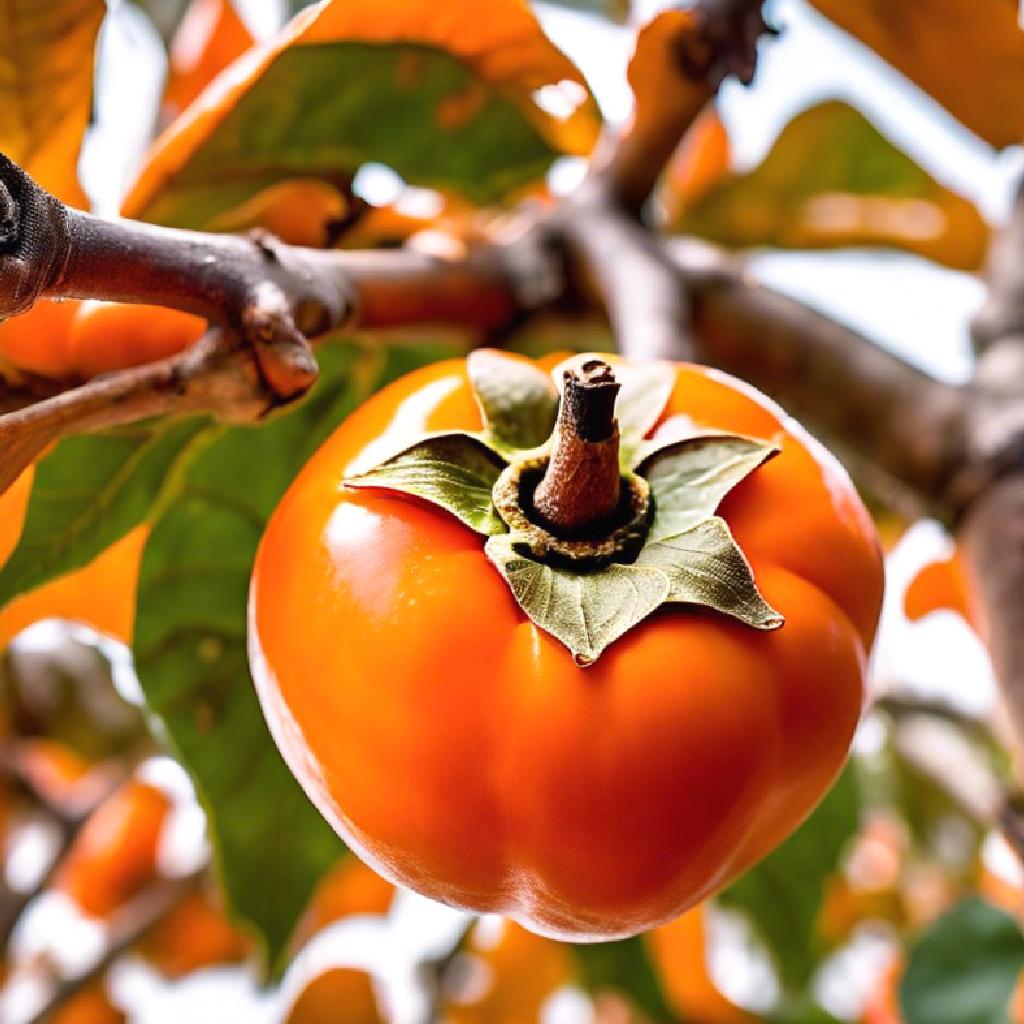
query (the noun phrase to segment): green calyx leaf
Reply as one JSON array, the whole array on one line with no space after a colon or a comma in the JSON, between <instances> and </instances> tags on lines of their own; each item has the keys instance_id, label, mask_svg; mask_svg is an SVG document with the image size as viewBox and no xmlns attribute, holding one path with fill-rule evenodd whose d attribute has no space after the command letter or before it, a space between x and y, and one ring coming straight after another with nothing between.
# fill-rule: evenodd
<instances>
[{"instance_id":1,"label":"green calyx leaf","mask_svg":"<svg viewBox=\"0 0 1024 1024\"><path fill-rule=\"evenodd\" d=\"M757 588L751 567L733 537L725 520L716 515L687 530L646 544L637 560L636 566L646 569L659 568L669 579L669 590L666 601L698 605L718 611L757 629L775 629L783 624L783 617L767 603Z\"/></svg>"},{"instance_id":2,"label":"green calyx leaf","mask_svg":"<svg viewBox=\"0 0 1024 1024\"><path fill-rule=\"evenodd\" d=\"M506 464L503 458L480 439L468 433L449 433L427 437L386 460L368 472L347 479L346 483L353 488L383 488L408 494L433 503L451 513L476 532L489 536L504 532L506 527L495 511L492 499L492 489Z\"/></svg>"},{"instance_id":3,"label":"green calyx leaf","mask_svg":"<svg viewBox=\"0 0 1024 1024\"><path fill-rule=\"evenodd\" d=\"M503 534L489 539L485 547L486 554L508 583L517 601L532 621L564 644L581 667L591 665L608 646L669 599L671 583L669 575L656 566L610 564L597 572L584 574L550 566L519 554L516 548L516 534Z\"/></svg>"},{"instance_id":4,"label":"green calyx leaf","mask_svg":"<svg viewBox=\"0 0 1024 1024\"><path fill-rule=\"evenodd\" d=\"M608 646L665 604L682 604L718 612L761 631L780 627L784 618L760 595L749 563L717 510L725 495L780 450L771 442L716 432L672 441L645 440L663 413L676 373L669 364L616 365L616 375L623 384L616 403L623 472L640 487L633 472L646 479L654 512L642 548L614 547L605 537L605 554L587 559L574 551L568 565L532 542L528 530L544 531L527 510L504 506L504 519L495 508L495 485L510 462L516 467L544 458L544 445L554 426L558 394L545 375L528 363L482 349L470 358L468 370L484 419L483 433L442 433L425 437L369 471L346 480L354 488L385 488L428 500L487 538L484 552L504 578L523 611L538 626L563 643L580 666L592 665ZM552 371L557 383L571 362ZM551 552L560 547L552 534Z\"/></svg>"},{"instance_id":5,"label":"green calyx leaf","mask_svg":"<svg viewBox=\"0 0 1024 1024\"><path fill-rule=\"evenodd\" d=\"M761 440L726 434L710 434L692 437L657 447L641 450L638 471L649 483L656 510L648 544L686 531L712 516L725 496L748 475L779 452L775 445Z\"/></svg>"},{"instance_id":6,"label":"green calyx leaf","mask_svg":"<svg viewBox=\"0 0 1024 1024\"><path fill-rule=\"evenodd\" d=\"M479 349L467 358L467 371L484 420L486 440L497 450L507 452L537 448L545 443L554 429L558 405L558 393L547 375L530 362L488 349Z\"/></svg>"}]
</instances>

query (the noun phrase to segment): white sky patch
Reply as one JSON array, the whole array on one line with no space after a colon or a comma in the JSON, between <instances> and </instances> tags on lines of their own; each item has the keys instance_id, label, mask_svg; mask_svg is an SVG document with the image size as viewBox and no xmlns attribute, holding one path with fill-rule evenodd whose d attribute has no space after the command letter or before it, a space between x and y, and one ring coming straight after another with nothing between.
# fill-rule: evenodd
<instances>
[{"instance_id":1,"label":"white sky patch","mask_svg":"<svg viewBox=\"0 0 1024 1024\"><path fill-rule=\"evenodd\" d=\"M572 192L582 183L588 168L587 160L577 157L561 157L552 162L547 175L547 186L553 196L565 196Z\"/></svg>"},{"instance_id":2,"label":"white sky patch","mask_svg":"<svg viewBox=\"0 0 1024 1024\"><path fill-rule=\"evenodd\" d=\"M580 84L569 79L565 79L555 84L548 84L534 91L533 99L537 106L557 119L562 120L567 120L587 98L587 92Z\"/></svg>"},{"instance_id":3,"label":"white sky patch","mask_svg":"<svg viewBox=\"0 0 1024 1024\"><path fill-rule=\"evenodd\" d=\"M352 191L370 204L376 206L389 205L397 201L405 186L403 179L391 168L380 163L370 162L362 165L355 174L352 183Z\"/></svg>"},{"instance_id":4,"label":"white sky patch","mask_svg":"<svg viewBox=\"0 0 1024 1024\"><path fill-rule=\"evenodd\" d=\"M394 203L397 212L406 216L427 220L437 217L443 212L445 205L445 199L442 194L434 190L426 188L407 186L403 190Z\"/></svg>"}]
</instances>

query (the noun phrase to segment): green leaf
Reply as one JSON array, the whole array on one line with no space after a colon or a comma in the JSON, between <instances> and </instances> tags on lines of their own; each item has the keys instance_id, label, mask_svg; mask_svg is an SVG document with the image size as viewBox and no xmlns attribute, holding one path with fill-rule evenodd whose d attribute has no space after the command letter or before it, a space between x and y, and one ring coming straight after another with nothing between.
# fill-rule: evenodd
<instances>
[{"instance_id":1,"label":"green leaf","mask_svg":"<svg viewBox=\"0 0 1024 1024\"><path fill-rule=\"evenodd\" d=\"M437 505L454 515L476 532L489 536L505 532L506 527L495 511L492 502L492 489L505 466L504 460L482 441L467 433L448 433L425 438L367 472L346 479L346 485L355 488L383 488L412 495Z\"/></svg>"},{"instance_id":2,"label":"green leaf","mask_svg":"<svg viewBox=\"0 0 1024 1024\"><path fill-rule=\"evenodd\" d=\"M519 554L515 549L516 535L503 534L489 539L484 551L507 581L524 612L540 627L564 643L580 666L592 664L608 645L641 621L667 599L670 587L669 576L658 567L612 564L592 573L585 574L552 567Z\"/></svg>"},{"instance_id":3,"label":"green leaf","mask_svg":"<svg viewBox=\"0 0 1024 1024\"><path fill-rule=\"evenodd\" d=\"M648 480L655 507L655 516L650 535L651 541L681 533L711 516L728 493L752 472L780 451L775 445L759 440L726 434L697 436L642 452L638 472Z\"/></svg>"},{"instance_id":4,"label":"green leaf","mask_svg":"<svg viewBox=\"0 0 1024 1024\"><path fill-rule=\"evenodd\" d=\"M189 466L175 495L154 527L141 567L134 647L137 669L149 706L160 718L183 763L192 775L207 812L218 869L234 912L252 924L264 938L271 964L279 964L289 936L319 877L343 852L343 846L295 782L270 738L249 675L246 650L246 603L251 564L267 519L297 470L336 424L375 388L435 356L433 351L389 350L386 355L370 350L361 356L353 347L327 345L320 349L321 378L310 397L291 412L259 428L226 428Z\"/></svg>"},{"instance_id":5,"label":"green leaf","mask_svg":"<svg viewBox=\"0 0 1024 1024\"><path fill-rule=\"evenodd\" d=\"M697 605L723 613L757 629L770 630L780 627L785 619L764 600L757 587L750 566L734 539L726 522L716 515L679 534L663 537L644 546L636 562L635 568L660 568L670 581L670 588L665 600Z\"/></svg>"},{"instance_id":6,"label":"green leaf","mask_svg":"<svg viewBox=\"0 0 1024 1024\"><path fill-rule=\"evenodd\" d=\"M653 1022L679 1021L678 1017L670 1008L656 970L641 936L609 943L570 945L580 985L594 996L605 990L613 990L624 996Z\"/></svg>"},{"instance_id":7,"label":"green leaf","mask_svg":"<svg viewBox=\"0 0 1024 1024\"><path fill-rule=\"evenodd\" d=\"M500 450L537 448L546 442L554 428L558 406L558 394L549 377L532 363L494 350L480 349L471 353L467 360L467 370L483 416L488 439Z\"/></svg>"},{"instance_id":8,"label":"green leaf","mask_svg":"<svg viewBox=\"0 0 1024 1024\"><path fill-rule=\"evenodd\" d=\"M792 995L800 996L819 963L824 950L816 928L822 906L825 882L840 870L845 849L859 827L861 797L854 769L849 764L822 802L803 825L775 850L736 881L718 897L722 904L743 912L767 946L785 989Z\"/></svg>"},{"instance_id":9,"label":"green leaf","mask_svg":"<svg viewBox=\"0 0 1024 1024\"><path fill-rule=\"evenodd\" d=\"M814 105L795 116L784 128L763 162L752 171L723 178L681 211L671 229L738 249L760 246L807 249L824 249L853 246L880 246L905 250L959 270L977 270L984 262L990 231L974 204L939 183L885 137L857 109L835 100Z\"/></svg>"},{"instance_id":10,"label":"green leaf","mask_svg":"<svg viewBox=\"0 0 1024 1024\"><path fill-rule=\"evenodd\" d=\"M546 38L533 16L518 0L490 0L486 19L470 0L447 0L443 3L381 5L378 0L332 0L297 17L255 61L250 55L233 65L233 79L220 78L205 95L205 116L174 124L155 148L124 204L125 215L166 224L200 228L260 192L291 177L318 177L345 185L367 161L385 164L410 183L464 195L479 203L492 203L540 177L561 152L588 153L599 127L598 112L579 72ZM564 119L548 113L536 97L546 87L568 111Z\"/></svg>"},{"instance_id":11,"label":"green leaf","mask_svg":"<svg viewBox=\"0 0 1024 1024\"><path fill-rule=\"evenodd\" d=\"M23 531L17 547L0 571L0 606L22 593L85 565L135 527L149 519L185 463L217 431L206 420L194 419L176 422L152 422L104 434L68 438L38 465Z\"/></svg>"},{"instance_id":12,"label":"green leaf","mask_svg":"<svg viewBox=\"0 0 1024 1024\"><path fill-rule=\"evenodd\" d=\"M900 1001L906 1024L1009 1024L1008 1004L1024 964L1024 942L1019 923L1007 914L980 900L972 898L961 903L938 919L910 951L907 967L900 985Z\"/></svg>"},{"instance_id":13,"label":"green leaf","mask_svg":"<svg viewBox=\"0 0 1024 1024\"><path fill-rule=\"evenodd\" d=\"M613 364L614 375L622 386L616 401L615 411L620 433L620 464L624 470L633 469L643 448L643 441L661 417L673 391L676 375L674 367L668 362L651 361L635 363L618 362ZM601 354L583 353L566 359L552 370L552 376L560 393L565 371L595 358L605 358Z\"/></svg>"}]
</instances>

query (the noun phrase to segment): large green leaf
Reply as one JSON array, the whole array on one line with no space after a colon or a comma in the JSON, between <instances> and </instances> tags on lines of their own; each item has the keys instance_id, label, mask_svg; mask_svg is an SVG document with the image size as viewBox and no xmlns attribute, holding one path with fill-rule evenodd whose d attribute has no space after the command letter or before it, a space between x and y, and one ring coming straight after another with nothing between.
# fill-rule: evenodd
<instances>
[{"instance_id":1,"label":"large green leaf","mask_svg":"<svg viewBox=\"0 0 1024 1024\"><path fill-rule=\"evenodd\" d=\"M485 17L469 0L448 0L443 4L380 5L379 0L335 0L300 14L263 54L246 57L196 102L202 113L171 127L153 151L124 205L127 215L160 223L199 227L277 182L299 176L347 182L366 161L387 164L410 182L463 194L478 202L491 202L542 176L549 163L564 150L587 151L594 139L599 118L578 72L544 36L530 12L516 0L491 0ZM541 89L554 90L570 112L566 117L550 115L537 98Z\"/></svg>"},{"instance_id":2,"label":"large green leaf","mask_svg":"<svg viewBox=\"0 0 1024 1024\"><path fill-rule=\"evenodd\" d=\"M160 717L179 756L192 775L208 814L218 868L234 911L254 926L265 940L270 962L275 965L318 878L343 851L341 844L293 779L270 738L249 675L246 651L246 601L251 564L267 518L299 467L329 432L368 393L437 353L406 348L374 353L327 345L321 352L321 378L311 396L293 412L259 428L226 428L187 468L175 497L154 526L141 567L134 645L138 673L150 708Z\"/></svg>"},{"instance_id":3,"label":"large green leaf","mask_svg":"<svg viewBox=\"0 0 1024 1024\"><path fill-rule=\"evenodd\" d=\"M825 881L840 869L843 852L860 824L860 792L853 767L848 766L818 808L792 836L723 892L719 898L723 904L744 912L768 948L785 989L797 996L801 994L824 952L816 927L822 904Z\"/></svg>"},{"instance_id":4,"label":"large green leaf","mask_svg":"<svg viewBox=\"0 0 1024 1024\"><path fill-rule=\"evenodd\" d=\"M0 605L29 590L89 563L110 545L153 516L157 502L166 499L180 469L212 435L213 428L203 419L191 419L174 423L150 422L100 435L85 435L64 440L37 468L24 528L17 547L0 571Z\"/></svg>"},{"instance_id":5,"label":"large green leaf","mask_svg":"<svg viewBox=\"0 0 1024 1024\"><path fill-rule=\"evenodd\" d=\"M876 246L900 248L958 269L975 270L982 266L988 243L988 227L972 203L940 184L882 135L860 112L840 101L827 101L801 112L784 128L764 161L750 172L725 178L682 209L672 228L733 247L770 246L811 249L850 246Z\"/></svg>"},{"instance_id":6,"label":"large green leaf","mask_svg":"<svg viewBox=\"0 0 1024 1024\"><path fill-rule=\"evenodd\" d=\"M971 898L959 904L936 921L911 951L900 987L900 1000L906 1024L1009 1024L1008 1004L1024 964L1024 942L1019 923L1005 913L977 899Z\"/></svg>"}]
</instances>

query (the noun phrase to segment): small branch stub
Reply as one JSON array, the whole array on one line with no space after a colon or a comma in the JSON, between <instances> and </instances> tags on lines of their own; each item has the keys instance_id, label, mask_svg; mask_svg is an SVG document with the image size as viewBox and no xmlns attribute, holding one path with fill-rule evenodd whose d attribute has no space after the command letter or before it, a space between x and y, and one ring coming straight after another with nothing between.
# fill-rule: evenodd
<instances>
[{"instance_id":1,"label":"small branch stub","mask_svg":"<svg viewBox=\"0 0 1024 1024\"><path fill-rule=\"evenodd\" d=\"M582 530L613 515L620 503L619 434L614 408L620 386L610 366L602 360L594 359L564 372L563 393L548 466L533 498L534 510L556 532L571 533Z\"/></svg>"}]
</instances>

